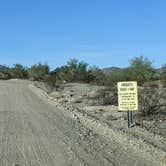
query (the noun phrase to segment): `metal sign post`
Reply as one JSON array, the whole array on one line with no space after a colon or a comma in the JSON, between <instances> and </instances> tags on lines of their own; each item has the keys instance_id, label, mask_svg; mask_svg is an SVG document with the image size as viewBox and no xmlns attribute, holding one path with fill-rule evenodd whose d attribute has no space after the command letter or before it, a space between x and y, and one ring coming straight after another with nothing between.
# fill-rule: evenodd
<instances>
[{"instance_id":1,"label":"metal sign post","mask_svg":"<svg viewBox=\"0 0 166 166\"><path fill-rule=\"evenodd\" d=\"M133 122L132 111L127 111L127 115L128 119L127 117L128 121L128 128L131 128L133 126Z\"/></svg>"}]
</instances>

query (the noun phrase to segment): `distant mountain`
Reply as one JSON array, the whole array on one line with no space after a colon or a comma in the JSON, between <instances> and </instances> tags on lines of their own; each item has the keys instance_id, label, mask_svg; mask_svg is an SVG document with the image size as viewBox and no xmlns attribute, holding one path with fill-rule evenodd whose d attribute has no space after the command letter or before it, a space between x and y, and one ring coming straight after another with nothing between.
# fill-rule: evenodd
<instances>
[{"instance_id":1,"label":"distant mountain","mask_svg":"<svg viewBox=\"0 0 166 166\"><path fill-rule=\"evenodd\" d=\"M104 73L109 74L107 73L112 73L119 72L125 69L128 69L126 68L112 67L107 67L109 68L104 68L102 69ZM161 73L162 72L162 68L158 68L154 70L156 70L156 72Z\"/></svg>"},{"instance_id":2,"label":"distant mountain","mask_svg":"<svg viewBox=\"0 0 166 166\"><path fill-rule=\"evenodd\" d=\"M156 69L157 72L161 73L163 69L164 68L160 68Z\"/></svg>"},{"instance_id":3,"label":"distant mountain","mask_svg":"<svg viewBox=\"0 0 166 166\"><path fill-rule=\"evenodd\" d=\"M0 71L7 69L9 68L3 65L0 65Z\"/></svg>"},{"instance_id":4,"label":"distant mountain","mask_svg":"<svg viewBox=\"0 0 166 166\"><path fill-rule=\"evenodd\" d=\"M126 68L113 67L107 67L109 68L104 68L102 69L104 73L107 73L105 74L109 73L122 71L122 70Z\"/></svg>"}]
</instances>

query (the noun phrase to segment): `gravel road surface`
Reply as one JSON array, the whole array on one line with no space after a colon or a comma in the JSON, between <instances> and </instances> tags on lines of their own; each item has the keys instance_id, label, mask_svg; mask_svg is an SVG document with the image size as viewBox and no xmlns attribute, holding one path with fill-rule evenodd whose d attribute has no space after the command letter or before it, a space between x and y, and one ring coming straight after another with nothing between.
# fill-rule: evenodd
<instances>
[{"instance_id":1,"label":"gravel road surface","mask_svg":"<svg viewBox=\"0 0 166 166\"><path fill-rule=\"evenodd\" d=\"M27 84L16 82L8 81L1 81L0 84L0 165L3 166L36 166L40 165L45 166L55 166L76 165L74 166L84 165L85 162L78 158L72 151L70 146L63 140L64 134L59 127L58 124L54 123L59 116L52 112L55 108L53 108L49 105L41 100L34 94L29 90Z\"/></svg>"}]
</instances>

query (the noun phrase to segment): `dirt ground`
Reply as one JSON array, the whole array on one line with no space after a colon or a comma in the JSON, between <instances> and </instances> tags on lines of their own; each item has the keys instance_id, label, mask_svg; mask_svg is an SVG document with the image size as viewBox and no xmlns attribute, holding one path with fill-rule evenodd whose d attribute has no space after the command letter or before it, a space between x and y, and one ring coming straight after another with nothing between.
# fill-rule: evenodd
<instances>
[{"instance_id":1,"label":"dirt ground","mask_svg":"<svg viewBox=\"0 0 166 166\"><path fill-rule=\"evenodd\" d=\"M127 129L125 113L119 113L116 106L96 106L96 102L101 102L98 101L93 102L96 94L95 90L99 88L81 84L74 84L64 85L56 91L50 93L40 84L33 84L28 81L10 80L8 81L0 81L0 166L85 166L147 166L164 166L166 162L166 140L164 135L149 130L145 127L140 126L136 126L130 129ZM143 122L147 127L147 121Z\"/></svg>"},{"instance_id":2,"label":"dirt ground","mask_svg":"<svg viewBox=\"0 0 166 166\"><path fill-rule=\"evenodd\" d=\"M105 88L103 87L94 86L87 84L80 84L75 83L71 84L65 84L60 87L52 92L47 91L48 98L61 108L73 113L79 120L79 122L99 136L108 140L108 145L119 145L125 149L118 151L121 155L121 159L121 163L115 162L115 165L141 165L139 160L143 161L142 165L165 165L166 161L166 118L162 116L152 116L148 118L140 117L139 112L133 112L134 127L130 129L127 128L127 117L126 112L119 112L117 106L111 105L103 105L99 92ZM38 83L37 85L39 89L43 89L43 85ZM127 157L122 157L124 152L128 153ZM114 156L112 161L116 161L116 157ZM134 160L134 163L130 162L130 161ZM134 158L132 157L134 154ZM129 154L128 149L130 152Z\"/></svg>"}]
</instances>

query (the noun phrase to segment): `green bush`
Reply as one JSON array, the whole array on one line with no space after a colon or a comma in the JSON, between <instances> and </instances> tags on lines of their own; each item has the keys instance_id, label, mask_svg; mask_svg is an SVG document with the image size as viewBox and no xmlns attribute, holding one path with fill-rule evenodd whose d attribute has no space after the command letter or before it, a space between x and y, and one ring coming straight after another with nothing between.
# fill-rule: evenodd
<instances>
[{"instance_id":1,"label":"green bush","mask_svg":"<svg viewBox=\"0 0 166 166\"><path fill-rule=\"evenodd\" d=\"M13 68L11 68L11 77L14 78L24 79L28 78L28 73L27 69L20 64L15 64Z\"/></svg>"},{"instance_id":2,"label":"green bush","mask_svg":"<svg viewBox=\"0 0 166 166\"><path fill-rule=\"evenodd\" d=\"M11 69L8 67L4 66L0 66L0 79L5 79L3 80L11 79L12 75L11 77Z\"/></svg>"},{"instance_id":3,"label":"green bush","mask_svg":"<svg viewBox=\"0 0 166 166\"><path fill-rule=\"evenodd\" d=\"M57 68L54 70L54 74L55 73L57 78L57 82L61 83L64 82L69 82L73 79L71 79L71 75L69 74L69 70L68 66L64 66Z\"/></svg>"},{"instance_id":4,"label":"green bush","mask_svg":"<svg viewBox=\"0 0 166 166\"><path fill-rule=\"evenodd\" d=\"M119 71L112 72L109 74L107 74L106 81L107 82L106 85L111 86L111 87L116 85L118 83L116 82L125 81L130 81L131 80L130 75L131 77L129 68L124 69Z\"/></svg>"},{"instance_id":5,"label":"green bush","mask_svg":"<svg viewBox=\"0 0 166 166\"><path fill-rule=\"evenodd\" d=\"M145 82L154 80L159 78L158 73L157 74L154 68L153 69L152 63L149 59L145 58L142 56L138 57L136 57L132 59L131 58L130 65L128 68L115 72L111 72L111 73L107 75L108 84L112 85L111 86L116 84L117 82L122 81L137 81L139 85L141 85Z\"/></svg>"},{"instance_id":6,"label":"green bush","mask_svg":"<svg viewBox=\"0 0 166 166\"><path fill-rule=\"evenodd\" d=\"M36 81L44 81L45 77L49 74L49 66L47 64L43 64L39 63L40 64L33 65L28 71L28 75L31 80Z\"/></svg>"},{"instance_id":7,"label":"green bush","mask_svg":"<svg viewBox=\"0 0 166 166\"><path fill-rule=\"evenodd\" d=\"M89 70L88 75L88 82L99 85L106 85L107 83L107 78L105 74L104 74L102 70L95 66L93 68L92 66Z\"/></svg>"},{"instance_id":8,"label":"green bush","mask_svg":"<svg viewBox=\"0 0 166 166\"><path fill-rule=\"evenodd\" d=\"M79 61L75 59L71 59L67 64L69 71L68 70L70 77L71 75L70 81L73 82L87 82L88 76L88 68L87 70L88 64L82 61L80 63Z\"/></svg>"},{"instance_id":9,"label":"green bush","mask_svg":"<svg viewBox=\"0 0 166 166\"><path fill-rule=\"evenodd\" d=\"M44 82L46 82L48 86L52 89L56 88L57 86L57 78L55 74L54 73L50 73L50 74L45 75L44 80Z\"/></svg>"},{"instance_id":10,"label":"green bush","mask_svg":"<svg viewBox=\"0 0 166 166\"><path fill-rule=\"evenodd\" d=\"M132 80L138 81L138 85L139 83L140 85L147 81L149 81L153 80L155 74L155 70L152 66L152 62L148 59L143 57L144 56L140 56L140 57L133 58L130 63L129 72L130 74L129 79Z\"/></svg>"},{"instance_id":11,"label":"green bush","mask_svg":"<svg viewBox=\"0 0 166 166\"><path fill-rule=\"evenodd\" d=\"M163 65L161 73L161 79L165 87L166 85L166 64L164 65Z\"/></svg>"},{"instance_id":12,"label":"green bush","mask_svg":"<svg viewBox=\"0 0 166 166\"><path fill-rule=\"evenodd\" d=\"M75 59L72 59L67 63L68 64L59 68L56 68L54 72L55 72L56 76L58 82L83 82L87 83L91 81L92 77L92 75L91 71L88 70L88 64L82 61L80 63L79 61Z\"/></svg>"}]
</instances>

